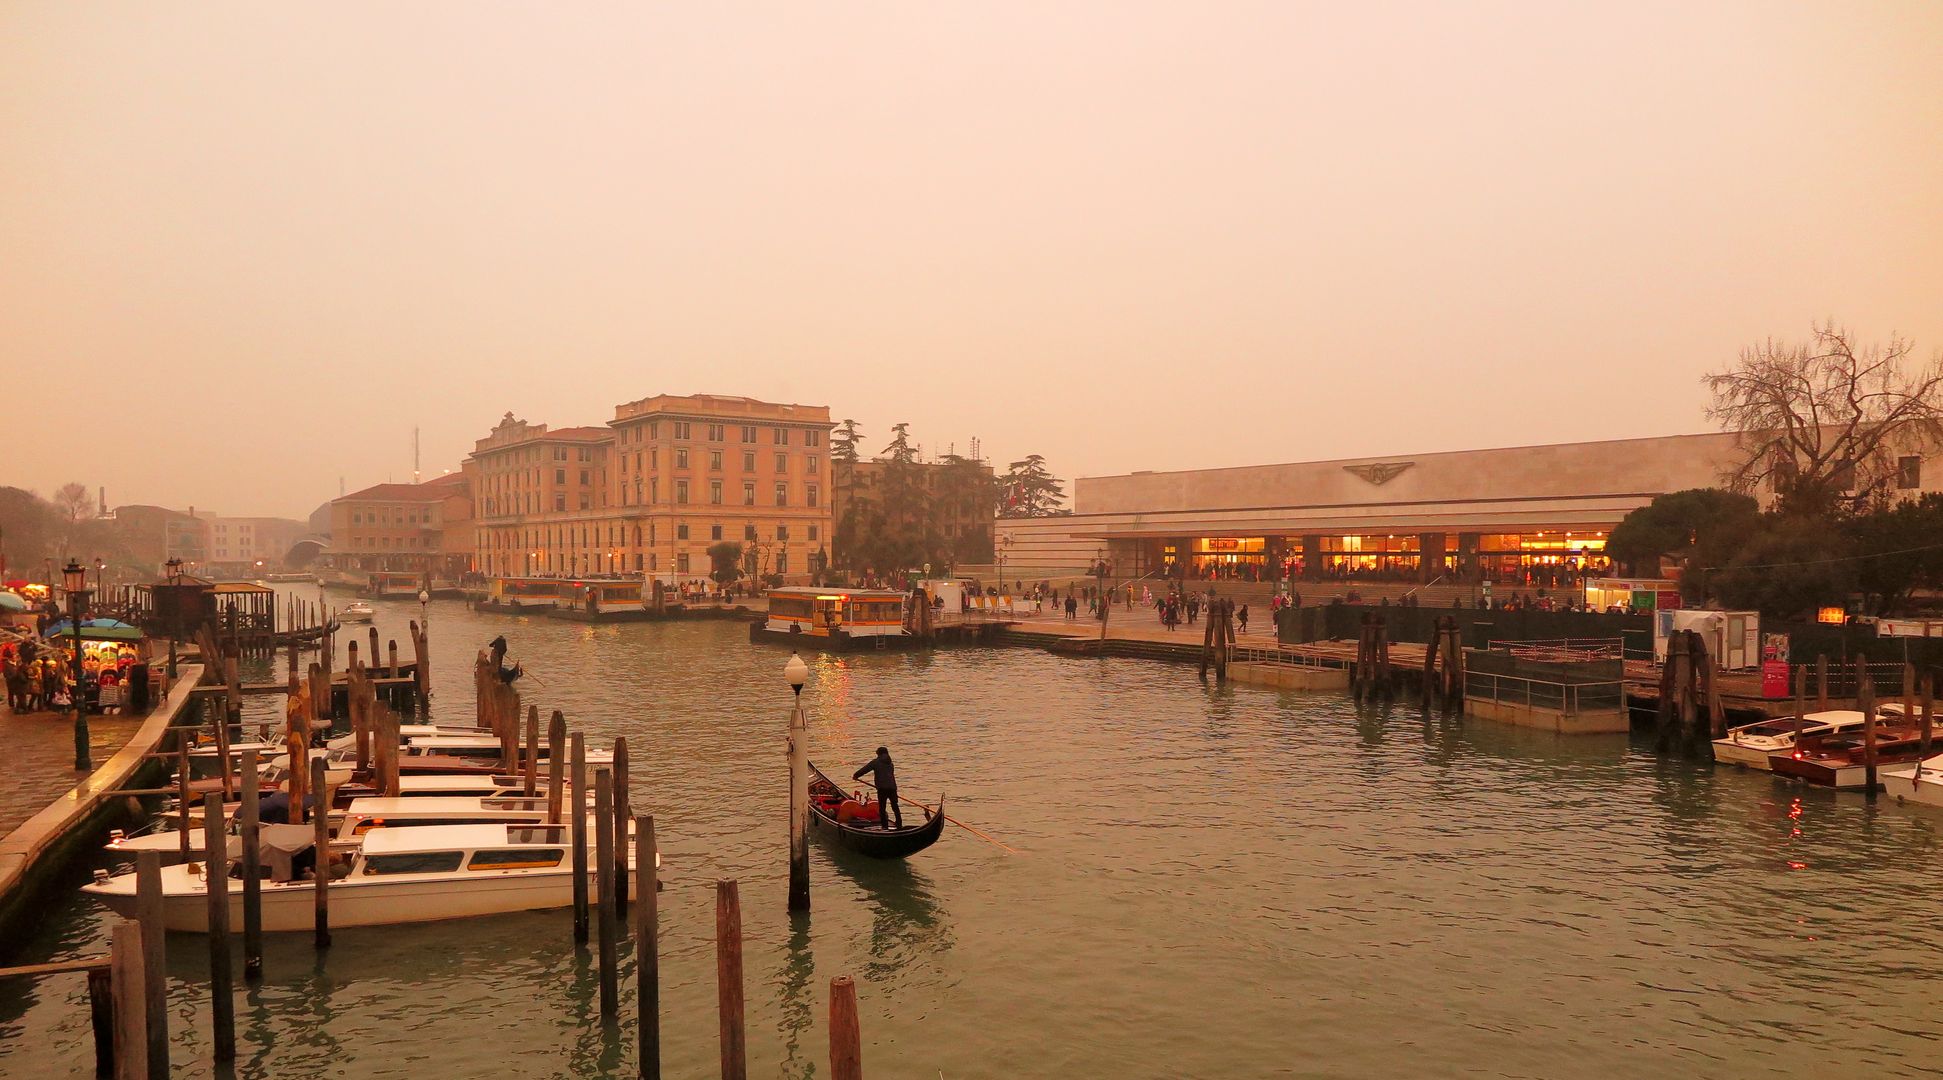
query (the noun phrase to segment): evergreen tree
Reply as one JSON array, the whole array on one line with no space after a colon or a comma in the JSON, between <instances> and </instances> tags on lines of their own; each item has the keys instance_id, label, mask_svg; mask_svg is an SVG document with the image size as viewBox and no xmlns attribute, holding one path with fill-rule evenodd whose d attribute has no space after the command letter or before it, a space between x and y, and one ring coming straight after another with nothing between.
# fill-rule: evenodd
<instances>
[{"instance_id":1,"label":"evergreen tree","mask_svg":"<svg viewBox=\"0 0 1943 1080\"><path fill-rule=\"evenodd\" d=\"M855 464L858 460L857 445L862 436L861 430L854 419L844 419L831 434L831 456L833 463L844 464Z\"/></svg>"},{"instance_id":2,"label":"evergreen tree","mask_svg":"<svg viewBox=\"0 0 1943 1080\"><path fill-rule=\"evenodd\" d=\"M1054 516L1067 512L1060 507L1064 500L1063 484L1049 473L1042 456L1033 454L1020 461L1012 462L1000 483L999 515L1005 517L1033 517Z\"/></svg>"}]
</instances>

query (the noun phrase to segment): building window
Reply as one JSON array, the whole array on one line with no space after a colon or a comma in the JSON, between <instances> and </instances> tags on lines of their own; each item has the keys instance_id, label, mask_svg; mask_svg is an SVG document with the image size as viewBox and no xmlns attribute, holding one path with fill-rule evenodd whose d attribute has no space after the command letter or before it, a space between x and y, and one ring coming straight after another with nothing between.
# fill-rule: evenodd
<instances>
[{"instance_id":1,"label":"building window","mask_svg":"<svg viewBox=\"0 0 1943 1080\"><path fill-rule=\"evenodd\" d=\"M752 451L744 451L742 457L743 464L742 469L746 472L754 472L756 468L756 454Z\"/></svg>"},{"instance_id":2,"label":"building window","mask_svg":"<svg viewBox=\"0 0 1943 1080\"><path fill-rule=\"evenodd\" d=\"M591 498L589 494L582 492L579 496L579 509L586 510L591 508Z\"/></svg>"},{"instance_id":3,"label":"building window","mask_svg":"<svg viewBox=\"0 0 1943 1080\"><path fill-rule=\"evenodd\" d=\"M653 503L658 502L658 478L650 477L648 484L648 502Z\"/></svg>"},{"instance_id":4,"label":"building window","mask_svg":"<svg viewBox=\"0 0 1943 1080\"><path fill-rule=\"evenodd\" d=\"M780 541L785 541L789 539L788 530L788 526L779 524L776 528L776 539Z\"/></svg>"},{"instance_id":5,"label":"building window","mask_svg":"<svg viewBox=\"0 0 1943 1080\"><path fill-rule=\"evenodd\" d=\"M741 427L741 442L746 443L752 443L756 441L757 437L757 428L752 425L745 425Z\"/></svg>"},{"instance_id":6,"label":"building window","mask_svg":"<svg viewBox=\"0 0 1943 1080\"><path fill-rule=\"evenodd\" d=\"M678 440L685 440L690 438L690 426L689 422L678 421L673 423L673 437Z\"/></svg>"},{"instance_id":7,"label":"building window","mask_svg":"<svg viewBox=\"0 0 1943 1080\"><path fill-rule=\"evenodd\" d=\"M813 429L805 431L805 446L814 447L820 445L820 432Z\"/></svg>"},{"instance_id":8,"label":"building window","mask_svg":"<svg viewBox=\"0 0 1943 1080\"><path fill-rule=\"evenodd\" d=\"M807 486L806 499L806 506L813 508L819 506L819 487L815 484L811 484Z\"/></svg>"},{"instance_id":9,"label":"building window","mask_svg":"<svg viewBox=\"0 0 1943 1080\"><path fill-rule=\"evenodd\" d=\"M590 471L582 468L578 473L578 482L582 485L586 485L590 483Z\"/></svg>"},{"instance_id":10,"label":"building window","mask_svg":"<svg viewBox=\"0 0 1943 1080\"><path fill-rule=\"evenodd\" d=\"M782 452L775 455L775 472L780 475L784 475L788 473L788 456Z\"/></svg>"},{"instance_id":11,"label":"building window","mask_svg":"<svg viewBox=\"0 0 1943 1080\"><path fill-rule=\"evenodd\" d=\"M689 465L687 448L677 448L674 453L675 459L675 467L679 469L686 469Z\"/></svg>"},{"instance_id":12,"label":"building window","mask_svg":"<svg viewBox=\"0 0 1943 1080\"><path fill-rule=\"evenodd\" d=\"M806 469L811 475L815 475L818 471L820 466L820 459L818 455L809 455L806 460Z\"/></svg>"},{"instance_id":13,"label":"building window","mask_svg":"<svg viewBox=\"0 0 1943 1080\"><path fill-rule=\"evenodd\" d=\"M564 493L554 493L554 511L563 511L566 509Z\"/></svg>"},{"instance_id":14,"label":"building window","mask_svg":"<svg viewBox=\"0 0 1943 1080\"><path fill-rule=\"evenodd\" d=\"M788 429L779 427L774 430L774 444L784 446L788 445Z\"/></svg>"},{"instance_id":15,"label":"building window","mask_svg":"<svg viewBox=\"0 0 1943 1080\"><path fill-rule=\"evenodd\" d=\"M785 483L779 483L775 485L775 505L779 507L788 505L788 485Z\"/></svg>"},{"instance_id":16,"label":"building window","mask_svg":"<svg viewBox=\"0 0 1943 1080\"><path fill-rule=\"evenodd\" d=\"M679 504L687 504L689 500L689 488L688 481L684 480L677 480L675 486L675 501Z\"/></svg>"},{"instance_id":17,"label":"building window","mask_svg":"<svg viewBox=\"0 0 1943 1080\"><path fill-rule=\"evenodd\" d=\"M709 424L707 427L707 435L708 441L715 442L723 441L724 437L724 425L718 424Z\"/></svg>"},{"instance_id":18,"label":"building window","mask_svg":"<svg viewBox=\"0 0 1943 1080\"><path fill-rule=\"evenodd\" d=\"M719 541L723 539L723 526L719 524L711 525L711 533L710 540Z\"/></svg>"},{"instance_id":19,"label":"building window","mask_svg":"<svg viewBox=\"0 0 1943 1080\"><path fill-rule=\"evenodd\" d=\"M744 526L744 541L755 541L757 538L757 527L752 524Z\"/></svg>"},{"instance_id":20,"label":"building window","mask_svg":"<svg viewBox=\"0 0 1943 1080\"><path fill-rule=\"evenodd\" d=\"M685 523L681 523L676 525L676 540L685 540L689 539L689 526Z\"/></svg>"},{"instance_id":21,"label":"building window","mask_svg":"<svg viewBox=\"0 0 1943 1080\"><path fill-rule=\"evenodd\" d=\"M566 482L566 470L562 468L555 468L555 483L563 486Z\"/></svg>"},{"instance_id":22,"label":"building window","mask_svg":"<svg viewBox=\"0 0 1943 1080\"><path fill-rule=\"evenodd\" d=\"M755 490L756 486L754 482L745 482L743 485L743 504L746 506L754 506L756 502L756 497Z\"/></svg>"},{"instance_id":23,"label":"building window","mask_svg":"<svg viewBox=\"0 0 1943 1080\"><path fill-rule=\"evenodd\" d=\"M788 574L788 553L785 551L778 553L776 560L776 566L775 573L779 575Z\"/></svg>"},{"instance_id":24,"label":"building window","mask_svg":"<svg viewBox=\"0 0 1943 1080\"><path fill-rule=\"evenodd\" d=\"M723 467L723 452L719 450L713 450L709 452L709 468L714 471L721 471Z\"/></svg>"},{"instance_id":25,"label":"building window","mask_svg":"<svg viewBox=\"0 0 1943 1080\"><path fill-rule=\"evenodd\" d=\"M1919 455L1899 456L1897 472L1897 488L1903 490L1914 490L1921 488L1921 469L1922 459Z\"/></svg>"},{"instance_id":26,"label":"building window","mask_svg":"<svg viewBox=\"0 0 1943 1080\"><path fill-rule=\"evenodd\" d=\"M819 540L820 528L816 525L808 525L808 540L815 541Z\"/></svg>"},{"instance_id":27,"label":"building window","mask_svg":"<svg viewBox=\"0 0 1943 1080\"><path fill-rule=\"evenodd\" d=\"M710 503L713 505L721 505L723 501L723 483L719 480L710 480Z\"/></svg>"},{"instance_id":28,"label":"building window","mask_svg":"<svg viewBox=\"0 0 1943 1080\"><path fill-rule=\"evenodd\" d=\"M677 553L677 573L685 574L690 571L690 559L688 553Z\"/></svg>"},{"instance_id":29,"label":"building window","mask_svg":"<svg viewBox=\"0 0 1943 1080\"><path fill-rule=\"evenodd\" d=\"M658 438L658 422L651 421L646 425L648 439L653 440Z\"/></svg>"}]
</instances>

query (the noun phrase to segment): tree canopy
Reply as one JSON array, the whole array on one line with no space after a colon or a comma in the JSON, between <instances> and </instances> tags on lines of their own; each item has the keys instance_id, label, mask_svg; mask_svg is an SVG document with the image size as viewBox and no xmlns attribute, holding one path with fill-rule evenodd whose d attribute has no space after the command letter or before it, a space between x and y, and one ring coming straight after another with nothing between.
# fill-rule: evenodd
<instances>
[{"instance_id":1,"label":"tree canopy","mask_svg":"<svg viewBox=\"0 0 1943 1080\"><path fill-rule=\"evenodd\" d=\"M710 576L718 585L726 587L739 580L742 574L743 544L736 541L724 540L711 544L707 549L707 554L711 562Z\"/></svg>"},{"instance_id":2,"label":"tree canopy","mask_svg":"<svg viewBox=\"0 0 1943 1080\"><path fill-rule=\"evenodd\" d=\"M1050 474L1041 455L1032 454L1021 460L1012 462L999 484L1001 492L999 515L1003 517L1034 517L1053 516L1066 512L1061 508L1065 498L1062 483Z\"/></svg>"},{"instance_id":3,"label":"tree canopy","mask_svg":"<svg viewBox=\"0 0 1943 1080\"><path fill-rule=\"evenodd\" d=\"M1605 551L1635 575L1648 576L1658 574L1658 561L1662 555L1676 555L1708 565L1720 565L1730 556L1761 514L1757 501L1749 495L1713 489L1691 489L1659 495L1650 504L1632 511L1609 533Z\"/></svg>"},{"instance_id":4,"label":"tree canopy","mask_svg":"<svg viewBox=\"0 0 1943 1080\"><path fill-rule=\"evenodd\" d=\"M1781 512L1821 516L1876 501L1889 492L1897 475L1897 456L1922 453L1943 443L1943 355L1920 363L1912 359L1914 345L1895 337L1886 345L1856 348L1847 332L1830 323L1815 326L1807 343L1782 343L1771 339L1743 350L1733 367L1704 376L1714 400L1707 413L1727 431L1741 433L1742 457L1725 478L1729 486L1745 493L1764 483L1771 485Z\"/></svg>"}]
</instances>

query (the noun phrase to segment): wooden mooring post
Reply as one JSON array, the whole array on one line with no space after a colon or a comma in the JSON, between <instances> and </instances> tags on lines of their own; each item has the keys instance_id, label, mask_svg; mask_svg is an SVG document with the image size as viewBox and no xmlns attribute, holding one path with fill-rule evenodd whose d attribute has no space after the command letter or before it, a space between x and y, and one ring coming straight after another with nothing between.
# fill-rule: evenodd
<instances>
[{"instance_id":1,"label":"wooden mooring post","mask_svg":"<svg viewBox=\"0 0 1943 1080\"><path fill-rule=\"evenodd\" d=\"M529 705L526 725L524 755L522 763L523 783L523 795L528 798L535 798L537 789L537 767L539 752L538 710L536 705Z\"/></svg>"},{"instance_id":2,"label":"wooden mooring post","mask_svg":"<svg viewBox=\"0 0 1943 1080\"><path fill-rule=\"evenodd\" d=\"M721 1077L725 1080L746 1080L747 1069L740 905L737 881L719 879L716 884L716 934Z\"/></svg>"},{"instance_id":3,"label":"wooden mooring post","mask_svg":"<svg viewBox=\"0 0 1943 1080\"><path fill-rule=\"evenodd\" d=\"M586 944L589 938L588 881L587 793L584 736L576 731L570 735L572 805L570 811L573 877L572 890L574 939L577 944Z\"/></svg>"},{"instance_id":4,"label":"wooden mooring post","mask_svg":"<svg viewBox=\"0 0 1943 1080\"><path fill-rule=\"evenodd\" d=\"M192 839L193 832L189 824L189 815L193 804L191 796L189 755L189 745L186 731L177 730L176 734L177 744L177 790L178 834L180 861L185 865L193 861Z\"/></svg>"},{"instance_id":5,"label":"wooden mooring post","mask_svg":"<svg viewBox=\"0 0 1943 1080\"><path fill-rule=\"evenodd\" d=\"M1858 709L1862 715L1866 794L1870 800L1876 799L1877 785L1876 694L1872 676L1868 670L1866 655L1858 651L1854 664L1856 678Z\"/></svg>"},{"instance_id":6,"label":"wooden mooring post","mask_svg":"<svg viewBox=\"0 0 1943 1080\"><path fill-rule=\"evenodd\" d=\"M241 804L239 812L239 835L243 873L243 923L244 977L246 982L259 982L262 977L263 950L261 908L261 881L259 851L260 826L259 807L258 750L248 749L243 754Z\"/></svg>"},{"instance_id":7,"label":"wooden mooring post","mask_svg":"<svg viewBox=\"0 0 1943 1080\"><path fill-rule=\"evenodd\" d=\"M838 976L832 979L830 986L829 1031L831 1073L833 1080L862 1080L861 1047L860 1026L854 981L848 976Z\"/></svg>"},{"instance_id":8,"label":"wooden mooring post","mask_svg":"<svg viewBox=\"0 0 1943 1080\"><path fill-rule=\"evenodd\" d=\"M146 1080L149 1075L148 1002L146 991L146 973L147 951L142 927L134 921L118 920L110 930L110 984L114 1021L114 1076L119 1080Z\"/></svg>"},{"instance_id":9,"label":"wooden mooring post","mask_svg":"<svg viewBox=\"0 0 1943 1080\"><path fill-rule=\"evenodd\" d=\"M204 797L204 877L207 900L207 933L210 955L210 983L212 998L213 1055L217 1062L232 1062L235 1058L234 1010L229 933L227 842L222 795L213 791Z\"/></svg>"},{"instance_id":10,"label":"wooden mooring post","mask_svg":"<svg viewBox=\"0 0 1943 1080\"><path fill-rule=\"evenodd\" d=\"M636 908L635 946L636 950L639 1074L644 1080L660 1080L660 1066L658 959L658 873L654 818L650 815L635 817L635 846L640 895Z\"/></svg>"},{"instance_id":11,"label":"wooden mooring post","mask_svg":"<svg viewBox=\"0 0 1943 1080\"><path fill-rule=\"evenodd\" d=\"M329 924L329 887L332 876L330 852L329 798L326 783L327 770L325 760L319 759L310 762L312 788L316 802L316 810L313 817L315 855L314 922L314 947L320 950L328 948L331 944ZM395 789L395 777L390 786Z\"/></svg>"},{"instance_id":12,"label":"wooden mooring post","mask_svg":"<svg viewBox=\"0 0 1943 1080\"><path fill-rule=\"evenodd\" d=\"M629 901L629 880L627 870L627 848L628 826L631 816L628 750L625 736L615 738L612 755L613 799L612 811L614 827L613 866L615 882L615 909L617 918L625 919Z\"/></svg>"},{"instance_id":13,"label":"wooden mooring post","mask_svg":"<svg viewBox=\"0 0 1943 1080\"><path fill-rule=\"evenodd\" d=\"M810 911L810 890L808 844L808 801L809 779L807 723L798 685L787 729L786 746L790 788L789 801L790 811L789 876L787 907L790 911ZM792 663L800 662L793 655Z\"/></svg>"},{"instance_id":14,"label":"wooden mooring post","mask_svg":"<svg viewBox=\"0 0 1943 1080\"><path fill-rule=\"evenodd\" d=\"M144 968L143 974L146 1009L147 1064L150 1080L167 1080L170 1070L168 1027L165 926L161 877L161 852L139 851L136 858L137 918L143 928Z\"/></svg>"},{"instance_id":15,"label":"wooden mooring post","mask_svg":"<svg viewBox=\"0 0 1943 1080\"><path fill-rule=\"evenodd\" d=\"M1817 711L1824 712L1829 711L1830 705L1828 675L1828 658L1825 653L1817 656L1816 663Z\"/></svg>"},{"instance_id":16,"label":"wooden mooring post","mask_svg":"<svg viewBox=\"0 0 1943 1080\"><path fill-rule=\"evenodd\" d=\"M558 825L562 823L564 791L563 772L567 756L567 740L566 723L563 713L557 709L552 711L549 724L547 745L548 757L547 819L550 824Z\"/></svg>"},{"instance_id":17,"label":"wooden mooring post","mask_svg":"<svg viewBox=\"0 0 1943 1080\"><path fill-rule=\"evenodd\" d=\"M1435 619L1426 648L1421 680L1421 707L1427 712L1436 704L1441 704L1442 688L1437 679L1437 660L1443 642L1445 617L1440 616Z\"/></svg>"},{"instance_id":18,"label":"wooden mooring post","mask_svg":"<svg viewBox=\"0 0 1943 1080\"><path fill-rule=\"evenodd\" d=\"M595 812L597 895L597 955L600 1009L603 1022L612 1022L618 1015L617 935L618 923L616 907L615 819L613 815L613 776L607 768L600 768L595 774Z\"/></svg>"}]
</instances>

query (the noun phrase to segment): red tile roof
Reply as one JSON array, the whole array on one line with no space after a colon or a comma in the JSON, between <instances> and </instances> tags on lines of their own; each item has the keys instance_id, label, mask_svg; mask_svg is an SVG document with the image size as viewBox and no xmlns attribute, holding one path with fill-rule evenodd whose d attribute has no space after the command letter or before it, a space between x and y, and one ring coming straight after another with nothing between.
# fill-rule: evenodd
<instances>
[{"instance_id":1,"label":"red tile roof","mask_svg":"<svg viewBox=\"0 0 1943 1080\"><path fill-rule=\"evenodd\" d=\"M432 502L442 500L462 490L466 481L462 473L454 472L418 484L402 483L388 483L380 484L348 494L335 501L355 500L374 501L415 501Z\"/></svg>"}]
</instances>

